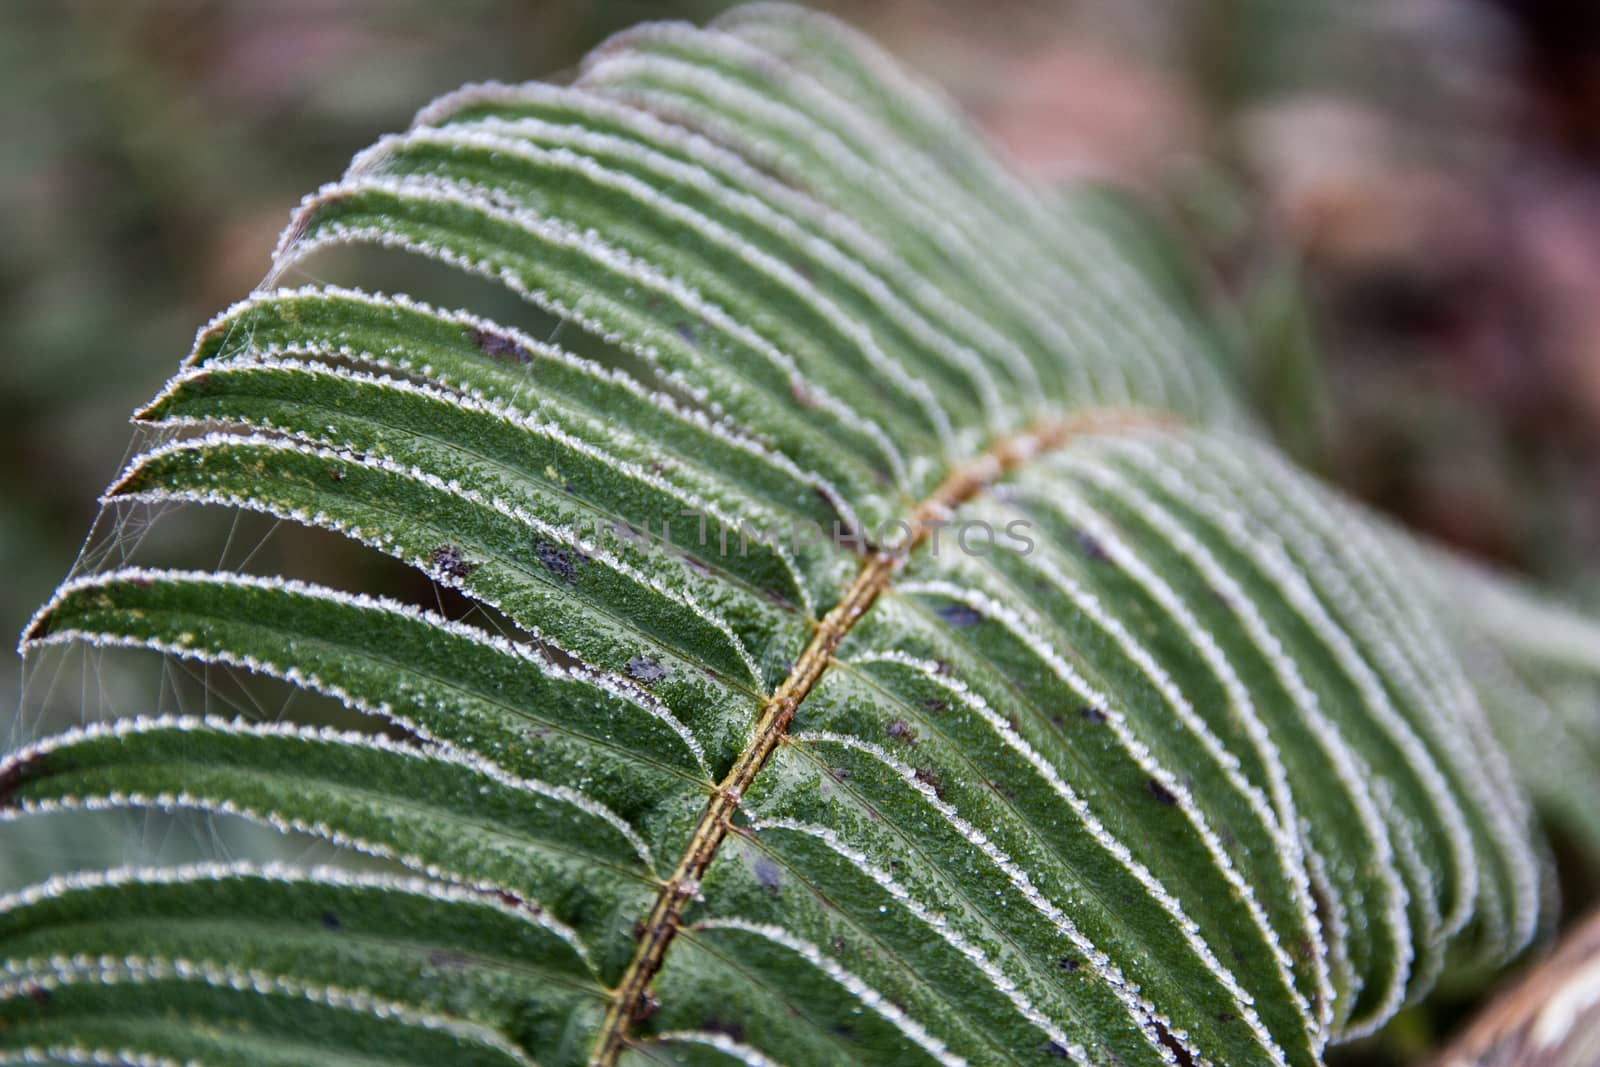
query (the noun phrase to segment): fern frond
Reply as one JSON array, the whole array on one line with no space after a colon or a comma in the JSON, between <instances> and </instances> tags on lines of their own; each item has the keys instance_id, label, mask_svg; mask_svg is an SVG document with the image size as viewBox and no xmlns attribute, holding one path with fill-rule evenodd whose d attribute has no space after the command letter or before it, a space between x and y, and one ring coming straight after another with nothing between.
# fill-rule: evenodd
<instances>
[{"instance_id":1,"label":"fern frond","mask_svg":"<svg viewBox=\"0 0 1600 1067\"><path fill-rule=\"evenodd\" d=\"M1202 337L1095 212L1069 210L1010 174L944 102L830 19L757 4L711 26L641 26L602 45L571 86L473 86L439 100L299 206L263 287L204 327L180 371L135 418L146 430L104 506L144 502L254 512L337 534L460 594L481 610L468 618L289 578L122 563L73 575L33 620L21 646L113 648L271 678L350 708L361 728L195 715L164 707L30 741L0 761L0 811L7 822L61 809L202 810L327 840L352 857L348 868L222 865L65 875L0 902L0 1063L1007 1063L1316 1065L1330 1043L1372 1032L1451 970L1478 973L1515 959L1551 921L1539 812L1600 854L1597 627L1424 548L1295 470L1260 436ZM331 284L278 287L314 255L363 247L393 249L487 284L570 330L543 342L515 322Z\"/></svg>"}]
</instances>

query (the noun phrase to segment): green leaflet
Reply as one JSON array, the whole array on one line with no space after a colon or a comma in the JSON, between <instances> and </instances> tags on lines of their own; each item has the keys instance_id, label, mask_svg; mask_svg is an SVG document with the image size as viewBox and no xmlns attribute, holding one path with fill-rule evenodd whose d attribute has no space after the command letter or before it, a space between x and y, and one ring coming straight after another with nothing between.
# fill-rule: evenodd
<instances>
[{"instance_id":1,"label":"green leaflet","mask_svg":"<svg viewBox=\"0 0 1600 1067\"><path fill-rule=\"evenodd\" d=\"M136 417L149 431L105 500L252 511L341 534L484 606L486 623L305 581L120 561L73 575L28 627L22 649L105 648L270 677L361 712L366 732L185 715L162 705L25 744L0 761L0 827L44 811L136 808L230 813L341 844L364 871L235 863L64 876L0 902L0 1062L543 1063L711 1064L1318 1064L1328 1044L1370 1032L1445 977L1483 976L1550 928L1542 823L1596 862L1599 647L1595 626L1423 547L1308 480L1257 438L1189 313L1124 250L1118 225L1026 187L939 99L830 19L758 4L705 29L659 24L622 34L594 52L572 86L472 86L434 102L409 132L384 138L296 212L268 279L340 246L388 246L481 278L559 318L585 357L469 312L327 284L255 292L203 328L184 367ZM880 553L916 522L947 522L901 561ZM639 977L637 1004L612 993Z\"/></svg>"},{"instance_id":2,"label":"green leaflet","mask_svg":"<svg viewBox=\"0 0 1600 1067\"><path fill-rule=\"evenodd\" d=\"M671 709L702 714L715 707L714 692L691 670L670 660L656 661L648 684L558 667L526 645L519 645L396 603L341 595L315 586L215 574L132 571L102 574L65 585L42 624L30 636L34 642L83 641L141 646L200 661L224 663L283 678L292 675L299 684L339 698L359 710L396 721L412 732L454 742L471 742L515 773L575 786L629 816L644 795L640 773L710 784L711 776L701 744ZM531 741L541 741L534 761Z\"/></svg>"},{"instance_id":3,"label":"green leaflet","mask_svg":"<svg viewBox=\"0 0 1600 1067\"><path fill-rule=\"evenodd\" d=\"M625 548L649 540L654 554L688 556L695 571L724 571L719 577L740 582L751 592L781 604L803 603L807 595L781 545L753 542L747 552L719 550L721 543L738 544L739 526L731 504L672 490L643 466L622 466L609 455L588 449L554 427L483 408L468 398L417 390L391 379L363 376L291 362L216 367L178 384L156 407L166 419L220 420L270 428L363 456L418 469L533 510L554 527L563 527L596 542L621 541ZM710 521L703 545L692 513L698 510ZM663 568L670 574L687 565L676 559ZM774 516L756 516L762 527L775 525Z\"/></svg>"},{"instance_id":4,"label":"green leaflet","mask_svg":"<svg viewBox=\"0 0 1600 1067\"><path fill-rule=\"evenodd\" d=\"M465 884L502 886L517 898L534 902L581 929L604 930L651 881L648 850L619 818L580 794L509 776L488 762L451 762L363 735L164 717L66 735L19 754L9 787L8 805L24 810L80 805L187 807L234 811L254 818L270 818Z\"/></svg>"},{"instance_id":5,"label":"green leaflet","mask_svg":"<svg viewBox=\"0 0 1600 1067\"><path fill-rule=\"evenodd\" d=\"M320 988L338 988L357 973L370 997L509 1031L526 1047L550 1047L562 1041L571 1017L594 1013L605 991L570 930L545 915L482 893L391 877L234 866L77 879L66 895L33 894L10 902L3 925L8 946L26 964L16 969L41 979L57 972L46 960L69 935L78 951L98 957L142 956L154 971L164 961L188 960L197 968L246 970ZM238 997L235 1009L249 1019L254 1005Z\"/></svg>"},{"instance_id":6,"label":"green leaflet","mask_svg":"<svg viewBox=\"0 0 1600 1067\"><path fill-rule=\"evenodd\" d=\"M765 427L770 439L808 466L816 466L859 496L874 486L909 487L905 460L884 428L806 381L803 370L782 353L668 276L580 231L486 201L470 189L377 179L345 189L329 189L306 206L292 253L302 256L322 243L369 241L434 256L501 280L540 305L606 335L624 339L669 375L753 425ZM936 472L925 463L920 480L925 484Z\"/></svg>"},{"instance_id":7,"label":"green leaflet","mask_svg":"<svg viewBox=\"0 0 1600 1067\"><path fill-rule=\"evenodd\" d=\"M491 1029L460 1025L447 1018L410 1013L364 996L346 997L339 991L266 980L262 975L220 969L189 978L189 960L169 965L66 969L44 982L27 982L8 988L7 1030L31 1042L23 1046L8 1034L5 1042L23 1062L76 1062L126 1058L130 1049L158 1063L293 1064L312 1061L333 1064L450 1062L482 1066L533 1063Z\"/></svg>"},{"instance_id":8,"label":"green leaflet","mask_svg":"<svg viewBox=\"0 0 1600 1067\"><path fill-rule=\"evenodd\" d=\"M737 684L754 685L760 673L748 646L768 644L779 621L772 607L745 592L709 582L681 564L668 576L642 569L657 558L624 544L611 555L589 541L583 524L547 523L517 504L443 480L424 469L388 460L260 437L209 435L146 453L112 490L111 495L223 503L296 519L314 519L432 573L436 578L499 606L521 624L548 631L574 652L619 671L622 651L640 647L673 651L699 668ZM704 590L727 615L721 616L701 605L693 592Z\"/></svg>"},{"instance_id":9,"label":"green leaflet","mask_svg":"<svg viewBox=\"0 0 1600 1067\"><path fill-rule=\"evenodd\" d=\"M757 503L796 520L856 528L860 521L828 481L695 411L676 405L665 394L648 392L629 378L537 342L519 332L470 315L446 313L400 298L380 298L345 290L318 288L244 301L206 327L190 360L197 372L179 377L139 418L154 421L206 418L230 390L211 386L207 368L228 359L252 365L279 357L330 358L372 374L392 376L484 400L501 416L550 420L572 439L568 446L601 454L619 468L642 468L692 498L705 497L756 512L742 517L755 526L763 512ZM831 592L849 572L833 569L817 575L815 581Z\"/></svg>"}]
</instances>

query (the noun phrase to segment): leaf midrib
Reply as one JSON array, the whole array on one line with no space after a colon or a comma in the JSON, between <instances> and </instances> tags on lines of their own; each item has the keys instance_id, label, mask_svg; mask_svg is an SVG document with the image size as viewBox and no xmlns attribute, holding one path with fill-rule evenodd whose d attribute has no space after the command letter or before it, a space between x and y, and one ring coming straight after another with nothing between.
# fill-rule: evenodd
<instances>
[{"instance_id":1,"label":"leaf midrib","mask_svg":"<svg viewBox=\"0 0 1600 1067\"><path fill-rule=\"evenodd\" d=\"M639 929L638 946L613 994L607 1014L593 1045L589 1067L615 1067L678 928L684 906L698 893L701 877L715 859L746 788L757 777L783 737L798 708L832 665L834 653L856 623L867 613L935 523L1015 469L1086 434L1168 426L1175 420L1171 414L1136 408L1090 409L1038 423L1020 433L999 439L969 461L953 468L925 500L914 508L906 523L911 535L896 553L882 551L865 562L853 581L819 623L785 680L765 699L751 739L708 802L673 873L662 886L655 905Z\"/></svg>"}]
</instances>

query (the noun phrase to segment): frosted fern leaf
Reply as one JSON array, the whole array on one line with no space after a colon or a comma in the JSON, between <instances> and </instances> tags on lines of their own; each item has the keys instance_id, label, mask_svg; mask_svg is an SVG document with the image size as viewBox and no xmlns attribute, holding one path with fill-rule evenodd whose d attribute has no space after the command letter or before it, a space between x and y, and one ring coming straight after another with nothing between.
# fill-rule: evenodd
<instances>
[{"instance_id":1,"label":"frosted fern leaf","mask_svg":"<svg viewBox=\"0 0 1600 1067\"><path fill-rule=\"evenodd\" d=\"M284 577L93 558L64 583L23 635L25 655L76 645L278 680L353 712L335 726L151 707L21 743L0 765L3 818L127 808L220 813L328 841L366 865L210 864L66 874L0 902L0 1063L852 1063L1316 1064L1329 1044L1373 1031L1447 972L1480 973L1520 955L1551 920L1539 811L1596 845L1595 691L1597 628L1419 545L1296 472L1259 437L1191 319L1135 268L1088 199L1061 205L1008 173L940 99L829 19L755 5L707 27L645 25L599 47L570 86L472 86L428 105L409 132L383 139L295 212L266 285L201 330L193 354L138 417L141 444L104 499L109 516L144 505L239 510L329 531L422 574L481 610L463 617ZM390 249L564 327L549 340L500 317L327 284L278 288L302 263L359 249ZM1010 545L956 541L974 528L1021 533Z\"/></svg>"}]
</instances>

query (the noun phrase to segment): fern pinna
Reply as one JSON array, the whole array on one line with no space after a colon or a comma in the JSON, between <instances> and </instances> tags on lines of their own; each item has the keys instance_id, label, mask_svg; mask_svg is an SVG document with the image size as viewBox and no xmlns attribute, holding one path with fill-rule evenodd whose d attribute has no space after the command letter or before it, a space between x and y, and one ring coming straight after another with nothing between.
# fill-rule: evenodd
<instances>
[{"instance_id":1,"label":"fern pinna","mask_svg":"<svg viewBox=\"0 0 1600 1067\"><path fill-rule=\"evenodd\" d=\"M1263 440L1191 315L1137 268L1095 197L1041 193L1010 174L942 101L828 18L759 4L703 28L649 24L604 43L571 85L472 86L437 101L299 207L263 288L207 325L177 376L135 418L151 429L104 501L110 511L149 502L253 511L329 531L407 565L508 622L508 633L397 600L227 569L89 566L64 583L23 635L24 653L55 645L120 647L277 678L352 708L361 727L179 714L157 706L26 743L0 763L3 814L128 807L227 813L331 841L363 862L315 869L239 862L63 874L0 905L0 1062L161 1064L1158 1063L1315 1065L1330 1043L1372 1032L1446 973L1480 974L1521 954L1549 924L1550 876L1535 807L1581 841L1597 842L1594 714L1557 696L1595 683L1600 651L1594 626L1419 545L1298 473ZM277 279L318 252L399 249L565 323L552 341L479 314L328 284L279 289ZM1538 775L1520 786L1504 745Z\"/></svg>"}]
</instances>

